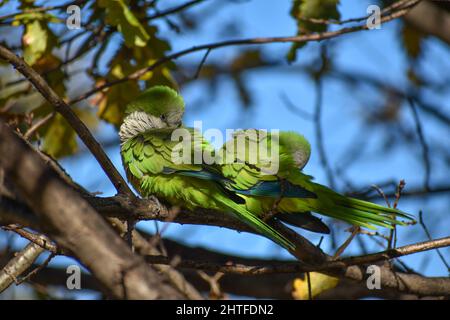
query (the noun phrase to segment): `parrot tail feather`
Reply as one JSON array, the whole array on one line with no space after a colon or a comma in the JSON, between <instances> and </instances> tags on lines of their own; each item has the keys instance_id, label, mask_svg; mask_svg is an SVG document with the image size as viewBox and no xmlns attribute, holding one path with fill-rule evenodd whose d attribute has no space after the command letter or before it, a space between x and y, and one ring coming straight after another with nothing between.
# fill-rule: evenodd
<instances>
[{"instance_id":1,"label":"parrot tail feather","mask_svg":"<svg viewBox=\"0 0 450 320\"><path fill-rule=\"evenodd\" d=\"M328 192L327 196L328 196L334 205L328 210L324 210L320 213L331 216L334 218L341 219L353 224L375 229L375 226L380 226L390 228L392 229L394 225L407 225L408 222L396 219L398 217L413 221L415 219L410 215L397 209L386 207L376 204L358 199L343 196L333 192Z\"/></svg>"},{"instance_id":2,"label":"parrot tail feather","mask_svg":"<svg viewBox=\"0 0 450 320\"><path fill-rule=\"evenodd\" d=\"M240 221L246 224L253 229L286 249L290 251L295 251L296 247L295 245L279 232L259 218L253 214L248 211L244 206L237 204L224 197L220 197L216 200L231 210Z\"/></svg>"}]
</instances>

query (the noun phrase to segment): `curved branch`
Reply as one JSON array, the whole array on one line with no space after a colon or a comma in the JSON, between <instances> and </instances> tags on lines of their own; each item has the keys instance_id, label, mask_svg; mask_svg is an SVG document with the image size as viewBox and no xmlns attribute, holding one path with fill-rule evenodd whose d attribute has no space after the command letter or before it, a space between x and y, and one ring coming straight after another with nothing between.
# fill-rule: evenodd
<instances>
[{"instance_id":1,"label":"curved branch","mask_svg":"<svg viewBox=\"0 0 450 320\"><path fill-rule=\"evenodd\" d=\"M176 298L181 296L175 289L164 283L160 276L146 264L142 258L134 254L126 244L97 212L82 198L78 192L64 182L54 170L49 166L22 140L5 124L0 121L0 154L9 155L0 157L0 166L4 171L5 176L13 182L20 195L33 210L39 219L39 223L46 234L60 246L77 257L94 275L102 284L108 295L117 298L139 299Z\"/></svg>"},{"instance_id":2,"label":"curved branch","mask_svg":"<svg viewBox=\"0 0 450 320\"><path fill-rule=\"evenodd\" d=\"M127 198L122 196L103 198L86 195L85 198L99 213L107 217L113 217L125 220L131 217L136 220L155 220L185 224L193 224L223 227L239 231L243 231L258 234L254 230L225 212L202 209L198 209L194 211L180 210L174 212L158 202L151 199L141 199L136 198L131 201ZM289 252L301 261L308 264L315 265L324 262L327 258L323 251L305 238L279 222L270 220L269 224L280 232L295 244L296 250Z\"/></svg>"},{"instance_id":3,"label":"curved branch","mask_svg":"<svg viewBox=\"0 0 450 320\"><path fill-rule=\"evenodd\" d=\"M312 41L319 41L334 38L346 34L364 30L368 30L369 26L365 23L357 26L341 28L339 30L295 36L279 37L265 37L241 39L223 41L196 46L165 56L156 61L148 67L138 70L129 75L111 82L108 82L89 91L83 94L77 98L69 102L70 105L74 104L87 98L112 86L131 80L137 80L145 74L151 71L167 62L198 51L211 50L231 46L254 45L258 45L272 43L302 43ZM381 23L385 23L405 15L408 11L422 0L410 0L408 5L395 12L386 15L381 18Z\"/></svg>"},{"instance_id":4,"label":"curved branch","mask_svg":"<svg viewBox=\"0 0 450 320\"><path fill-rule=\"evenodd\" d=\"M377 253L354 257L344 258L333 261L330 261L318 266L307 266L292 262L287 261L274 264L250 265L236 263L212 263L205 261L187 260L183 260L177 263L177 267L235 274L248 275L256 275L282 273L298 273L320 271L322 272L329 271L336 274L335 269L340 269L351 266L375 263L416 253L435 249L450 246L450 237L446 237L439 239L413 244ZM171 258L159 256L146 256L147 262L154 264L172 264Z\"/></svg>"},{"instance_id":5,"label":"curved branch","mask_svg":"<svg viewBox=\"0 0 450 320\"><path fill-rule=\"evenodd\" d=\"M207 251L203 249L183 247L184 252L179 248L167 245L168 240L165 240L170 256L181 256L181 261L174 266L178 268L189 270L193 268L214 272L223 272L230 276L234 275L258 277L263 277L285 274L296 274L308 271L317 271L362 282L366 279L368 265L407 255L443 247L450 245L450 237L409 245L377 253L361 256L344 258L333 261L328 261L320 265L310 266L291 261L270 261L262 259L252 259L223 255ZM450 278L430 278L417 275L392 271L388 265L381 266L381 282L382 288L389 288L400 292L411 293L423 296L448 296L450 292ZM180 212L178 216L169 221L181 223L187 223L223 226L228 228L252 232L248 228L240 224L221 212ZM93 197L88 200L100 212L106 216L119 216L124 213L124 209L116 203L115 198L97 198ZM173 266L173 260L163 256L156 256L144 251L138 251L147 256L147 262L154 264L168 264ZM165 212L155 213L148 211L145 219L153 219L167 221L169 216ZM154 205L151 200L141 199L142 208ZM135 214L140 214L140 218L144 217L137 208ZM193 277L187 277L190 282ZM197 260L200 256L202 261Z\"/></svg>"},{"instance_id":6,"label":"curved branch","mask_svg":"<svg viewBox=\"0 0 450 320\"><path fill-rule=\"evenodd\" d=\"M31 242L12 259L0 272L0 293L7 289L13 282L19 283L18 282L17 278L34 264L37 259L44 251L42 247L32 242Z\"/></svg>"},{"instance_id":7,"label":"curved branch","mask_svg":"<svg viewBox=\"0 0 450 320\"><path fill-rule=\"evenodd\" d=\"M97 160L118 192L126 194L131 197L134 195L130 188L114 166L109 158L95 139L86 126L77 116L67 103L62 100L39 74L26 63L26 62L4 46L0 45L0 58L6 60L28 79L49 103L65 118Z\"/></svg>"}]
</instances>

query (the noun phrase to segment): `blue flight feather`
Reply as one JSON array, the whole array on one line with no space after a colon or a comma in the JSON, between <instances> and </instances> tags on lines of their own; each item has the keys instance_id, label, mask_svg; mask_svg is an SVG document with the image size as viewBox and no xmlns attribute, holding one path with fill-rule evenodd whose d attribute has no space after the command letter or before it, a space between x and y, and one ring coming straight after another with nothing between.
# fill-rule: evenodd
<instances>
[{"instance_id":1,"label":"blue flight feather","mask_svg":"<svg viewBox=\"0 0 450 320\"><path fill-rule=\"evenodd\" d=\"M241 194L251 196L266 196L270 197L299 198L317 198L317 195L297 185L292 184L286 181L262 181L250 188L245 190L233 189L237 194Z\"/></svg>"}]
</instances>

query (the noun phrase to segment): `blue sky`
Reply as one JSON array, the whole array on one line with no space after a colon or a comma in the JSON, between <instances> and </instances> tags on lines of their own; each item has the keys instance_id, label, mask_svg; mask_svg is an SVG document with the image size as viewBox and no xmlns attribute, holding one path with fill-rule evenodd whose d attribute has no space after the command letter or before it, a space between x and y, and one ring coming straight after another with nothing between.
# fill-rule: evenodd
<instances>
[{"instance_id":1,"label":"blue sky","mask_svg":"<svg viewBox=\"0 0 450 320\"><path fill-rule=\"evenodd\" d=\"M314 85L305 74L287 71L290 67L286 62L284 67L270 70L255 70L245 73L245 79L254 94L255 104L247 113L243 113L243 108L231 81L225 77L219 81L219 93L216 99L211 100L205 108L195 111L195 102L208 96L206 84L202 80L194 81L181 89L187 105L185 122L189 127L196 120L203 120L203 128L217 128L221 130L244 127L289 130L294 130L305 135L312 144L312 157L304 171L314 176L319 183L328 183L317 152L313 123L295 115L285 107L279 95L284 94L299 108L312 114L315 100ZM326 153L332 167L344 165L345 152L358 136L362 136L365 147L361 158L345 172L345 176L357 186L366 187L380 181L405 179L408 186L418 186L423 182L424 172L421 160L421 150L419 144L396 147L393 152L386 153L382 151L383 131L378 127L365 125L360 115L364 113L367 106L379 102L380 96L371 87L352 89L337 80L325 80L322 122ZM238 38L269 36L287 36L295 33L295 23L288 15L291 1L274 1L254 0L236 2L218 7L218 11L204 22L197 33L175 34L164 21L158 21L160 34L171 41L174 52L191 46L227 39L220 30L233 20L240 25ZM330 51L339 69L364 73L403 89L407 88L406 70L408 66L407 60L398 36L399 23L392 22L382 26L381 30L366 31L340 37L331 41ZM191 245L199 245L219 251L251 256L289 258L288 254L271 242L261 237L220 228L171 224L164 233L164 237L175 239ZM401 210L415 214L422 209L433 237L447 236L450 229L450 220L448 210L450 202L448 194L424 199L400 199ZM62 160L62 164L74 179L92 191L100 191L106 196L114 194L114 189L91 156L85 154L70 159ZM450 74L449 49L434 39L425 41L425 55L418 66L430 79L439 80L444 75ZM428 252L402 258L409 266L429 276L449 275L435 252ZM426 114L420 113L427 142L432 143L450 135L449 131ZM339 6L343 19L364 16L369 1L349 0ZM427 239L423 230L417 225L398 229L398 245L403 245ZM320 45L313 42L298 52L298 60L291 67L313 63ZM446 181L449 176L448 167L441 161L432 157L431 183ZM231 47L212 51L208 57L208 61L229 61L245 48ZM289 44L272 44L264 46L264 56L281 62L289 48ZM450 113L450 91L438 94L430 92L426 97ZM96 134L101 139L106 139L118 134L111 126L104 123ZM123 174L118 146L106 151ZM198 63L205 53L201 52L181 58L179 62ZM339 223L332 226L336 231L338 242L343 242L347 235L342 231L348 227ZM401 121L412 127L414 123L408 108L403 108ZM372 252L383 249L365 236L360 235ZM208 2L221 2L218 0L210 0L188 11L195 13L209 6ZM138 227L154 232L154 222L140 222ZM160 1L160 10L169 7L184 1ZM326 236L321 247L330 254L330 238ZM347 249L346 254L358 254L358 247L355 242ZM314 242L318 242L319 236L303 231L299 231ZM57 258L52 263L66 263L65 258ZM450 252L449 248L442 250L448 259ZM337 179L339 188L344 188L343 182Z\"/></svg>"}]
</instances>

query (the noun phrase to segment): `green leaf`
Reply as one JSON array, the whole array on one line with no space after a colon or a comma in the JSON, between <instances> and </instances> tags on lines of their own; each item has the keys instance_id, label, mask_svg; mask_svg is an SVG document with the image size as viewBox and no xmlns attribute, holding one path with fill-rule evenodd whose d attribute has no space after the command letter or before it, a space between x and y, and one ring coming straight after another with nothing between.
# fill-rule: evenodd
<instances>
[{"instance_id":1,"label":"green leaf","mask_svg":"<svg viewBox=\"0 0 450 320\"><path fill-rule=\"evenodd\" d=\"M25 25L25 31L22 37L22 41L24 49L24 59L28 64L33 65L42 57L46 54L51 53L52 49L56 46L57 42L56 38L45 22L37 20L35 20Z\"/></svg>"},{"instance_id":2,"label":"green leaf","mask_svg":"<svg viewBox=\"0 0 450 320\"><path fill-rule=\"evenodd\" d=\"M12 25L14 26L18 26L22 24L27 24L34 21L38 20L39 21L43 21L49 23L60 23L64 21L60 19L51 14L44 12L30 12L28 13L21 13L15 16L14 15L14 20L12 21Z\"/></svg>"},{"instance_id":3,"label":"green leaf","mask_svg":"<svg viewBox=\"0 0 450 320\"><path fill-rule=\"evenodd\" d=\"M54 118L50 121L49 125L44 128L45 133L43 135L43 151L55 158L60 158L69 155L73 154L77 151L78 147L76 139L76 133L70 126L67 122L60 114L56 114Z\"/></svg>"},{"instance_id":4,"label":"green leaf","mask_svg":"<svg viewBox=\"0 0 450 320\"><path fill-rule=\"evenodd\" d=\"M327 275L316 272L310 272L310 276L311 292L312 298L328 290L335 288L339 282L339 278L327 276ZM308 282L305 274L305 279L298 278L294 280L293 287L293 298L299 300L309 300L309 291Z\"/></svg>"},{"instance_id":5,"label":"green leaf","mask_svg":"<svg viewBox=\"0 0 450 320\"><path fill-rule=\"evenodd\" d=\"M164 56L166 51L170 49L168 43L156 36L157 28L153 26L145 26L146 32L151 35L148 44L144 47L133 46L132 48L122 45L116 53L109 66L109 72L106 77L108 82L120 79L135 71L152 65L155 61ZM92 103L98 106L98 114L100 118L119 127L122 122L126 105L140 93L140 88L136 80L112 86L105 92L98 94ZM169 70L175 65L172 63L168 63L150 72L148 72L139 79L145 81L145 86L148 87L155 85L166 85L174 88L178 87ZM105 79L98 79L97 84L101 85Z\"/></svg>"},{"instance_id":6,"label":"green leaf","mask_svg":"<svg viewBox=\"0 0 450 320\"><path fill-rule=\"evenodd\" d=\"M24 59L28 64L32 65L43 55L47 48L47 44L48 34L45 28L41 23L41 22L36 20L36 21L26 25L24 34L22 39L24 47Z\"/></svg>"},{"instance_id":7,"label":"green leaf","mask_svg":"<svg viewBox=\"0 0 450 320\"><path fill-rule=\"evenodd\" d=\"M118 127L122 122L124 115L126 105L137 96L140 92L139 88L136 82L125 82L127 83L120 84L110 88L106 94L102 98L100 102L99 107L98 114L100 118L108 122L113 124Z\"/></svg>"},{"instance_id":8,"label":"green leaf","mask_svg":"<svg viewBox=\"0 0 450 320\"><path fill-rule=\"evenodd\" d=\"M290 14L297 22L297 35L302 35L317 32L325 32L328 28L328 24L322 23L315 23L307 20L310 19L333 20L340 20L340 13L338 9L339 0L293 0L292 6ZM288 53L287 58L289 62L296 60L297 50L304 46L307 43L294 43Z\"/></svg>"},{"instance_id":9,"label":"green leaf","mask_svg":"<svg viewBox=\"0 0 450 320\"><path fill-rule=\"evenodd\" d=\"M129 47L137 46L142 47L146 45L150 37L144 27L139 21L123 0L100 0L97 5L106 9L106 22L116 27L122 34L125 40L125 44Z\"/></svg>"}]
</instances>

